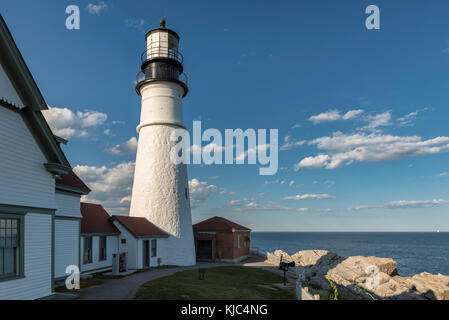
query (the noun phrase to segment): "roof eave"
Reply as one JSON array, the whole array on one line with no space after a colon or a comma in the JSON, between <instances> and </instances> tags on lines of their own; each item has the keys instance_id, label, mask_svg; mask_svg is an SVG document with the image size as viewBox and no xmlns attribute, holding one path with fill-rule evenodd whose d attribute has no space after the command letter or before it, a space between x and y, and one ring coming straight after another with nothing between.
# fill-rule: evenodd
<instances>
[{"instance_id":1,"label":"roof eave","mask_svg":"<svg viewBox=\"0 0 449 320\"><path fill-rule=\"evenodd\" d=\"M56 190L65 191L65 192L69 192L81 195L87 195L91 192L89 189L89 191L73 187L57 183L55 187L56 187Z\"/></svg>"},{"instance_id":2,"label":"roof eave","mask_svg":"<svg viewBox=\"0 0 449 320\"><path fill-rule=\"evenodd\" d=\"M0 50L2 54L0 58L3 62L3 66L11 78L11 80L25 106L31 106L36 110L46 110L48 107L41 93L16 44L8 27L1 14L0 15Z\"/></svg>"}]
</instances>

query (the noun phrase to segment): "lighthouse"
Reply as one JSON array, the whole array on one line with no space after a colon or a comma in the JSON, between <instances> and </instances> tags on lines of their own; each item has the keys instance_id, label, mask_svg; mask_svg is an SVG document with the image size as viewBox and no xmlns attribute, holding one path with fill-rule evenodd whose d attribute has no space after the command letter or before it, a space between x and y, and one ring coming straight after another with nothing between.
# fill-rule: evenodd
<instances>
[{"instance_id":1,"label":"lighthouse","mask_svg":"<svg viewBox=\"0 0 449 320\"><path fill-rule=\"evenodd\" d=\"M140 123L137 128L138 138L138 146L130 212L130 216L146 218L161 229L171 235L164 241L162 263L168 265L190 266L196 264L187 170L186 163L174 164L170 158L170 153L175 144L170 138L173 131L177 129L186 129L183 123L182 100L188 93L187 79L183 71L183 57L178 49L180 39L177 33L167 28L165 20L160 20L160 27L149 31L146 35L146 49L142 55L141 72L137 76L136 91L141 97L141 112Z\"/></svg>"}]
</instances>

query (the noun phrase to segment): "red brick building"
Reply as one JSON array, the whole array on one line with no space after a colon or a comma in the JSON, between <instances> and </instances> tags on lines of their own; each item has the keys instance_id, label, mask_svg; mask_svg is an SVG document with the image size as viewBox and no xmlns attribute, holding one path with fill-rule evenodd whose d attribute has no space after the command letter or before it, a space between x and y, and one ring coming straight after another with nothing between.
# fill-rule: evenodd
<instances>
[{"instance_id":1,"label":"red brick building","mask_svg":"<svg viewBox=\"0 0 449 320\"><path fill-rule=\"evenodd\" d=\"M250 250L250 237L251 229L247 228L243 226L221 217L214 217L212 218L198 223L193 226L195 240L195 244L197 260L202 261L211 261L238 262L244 260L249 256Z\"/></svg>"}]
</instances>

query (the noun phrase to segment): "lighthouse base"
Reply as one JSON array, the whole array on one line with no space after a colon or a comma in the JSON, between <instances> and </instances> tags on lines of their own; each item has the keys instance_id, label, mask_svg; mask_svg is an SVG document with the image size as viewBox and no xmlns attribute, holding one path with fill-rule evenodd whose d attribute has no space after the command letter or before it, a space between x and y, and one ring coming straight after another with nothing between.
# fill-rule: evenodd
<instances>
[{"instance_id":1,"label":"lighthouse base","mask_svg":"<svg viewBox=\"0 0 449 320\"><path fill-rule=\"evenodd\" d=\"M171 162L170 155L171 150L175 143L170 140L171 133L178 127L169 125L153 125L144 127L140 129L130 212L130 216L143 217L168 234L168 238L160 242L163 247L162 264L167 265L191 266L196 264L196 260L191 213L187 168L186 164L175 164Z\"/></svg>"}]
</instances>

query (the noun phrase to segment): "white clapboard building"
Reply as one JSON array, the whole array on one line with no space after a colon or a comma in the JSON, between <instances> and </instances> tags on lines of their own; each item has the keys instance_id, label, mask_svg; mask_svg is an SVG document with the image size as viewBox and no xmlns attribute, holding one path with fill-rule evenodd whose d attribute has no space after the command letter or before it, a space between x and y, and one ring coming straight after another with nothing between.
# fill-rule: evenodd
<instances>
[{"instance_id":1,"label":"white clapboard building","mask_svg":"<svg viewBox=\"0 0 449 320\"><path fill-rule=\"evenodd\" d=\"M80 187L74 181L80 181L73 172L69 163L60 147L60 143L65 141L54 136L42 114L47 106L10 33L2 17L0 16L0 197L0 299L35 299L53 295L54 280L65 275L65 267L69 264L79 265L80 196L90 191L84 184Z\"/></svg>"},{"instance_id":2,"label":"white clapboard building","mask_svg":"<svg viewBox=\"0 0 449 320\"><path fill-rule=\"evenodd\" d=\"M113 269L114 255L116 258L117 267L121 266L123 270L138 270L161 265L166 263L165 251L166 241L169 235L144 218L124 216L110 216L102 206L97 204L81 203L81 212L83 216L81 226L81 273L91 273L104 271Z\"/></svg>"}]
</instances>

